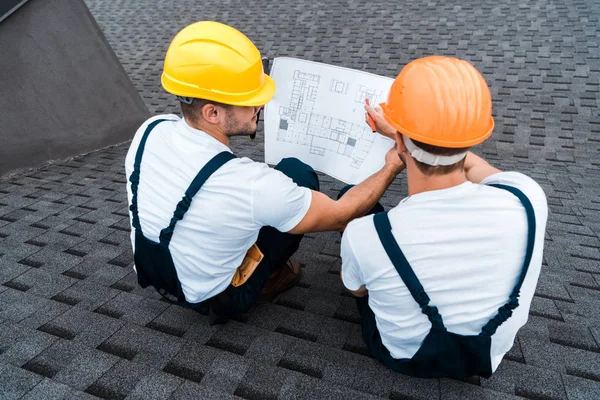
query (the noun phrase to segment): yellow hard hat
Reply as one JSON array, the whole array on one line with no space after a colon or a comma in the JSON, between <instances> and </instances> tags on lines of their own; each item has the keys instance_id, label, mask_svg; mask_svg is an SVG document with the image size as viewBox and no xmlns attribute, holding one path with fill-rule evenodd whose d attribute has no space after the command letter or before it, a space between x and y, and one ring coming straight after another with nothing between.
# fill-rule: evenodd
<instances>
[{"instance_id":1,"label":"yellow hard hat","mask_svg":"<svg viewBox=\"0 0 600 400\"><path fill-rule=\"evenodd\" d=\"M275 94L275 82L264 73L260 53L254 44L241 32L227 25L212 21L201 21L190 25L181 30L175 37L168 48L164 63L164 69L161 79L162 85L167 92L183 97L201 98L225 104L243 106L258 106L266 104Z\"/></svg>"},{"instance_id":2,"label":"yellow hard hat","mask_svg":"<svg viewBox=\"0 0 600 400\"><path fill-rule=\"evenodd\" d=\"M403 134L412 139L428 144L448 148L459 148L468 147L481 143L491 135L494 127L494 121L492 115L492 103L490 91L482 75L468 61L442 56L429 56L412 61L404 67L392 85L387 102L381 105L386 121Z\"/></svg>"}]
</instances>

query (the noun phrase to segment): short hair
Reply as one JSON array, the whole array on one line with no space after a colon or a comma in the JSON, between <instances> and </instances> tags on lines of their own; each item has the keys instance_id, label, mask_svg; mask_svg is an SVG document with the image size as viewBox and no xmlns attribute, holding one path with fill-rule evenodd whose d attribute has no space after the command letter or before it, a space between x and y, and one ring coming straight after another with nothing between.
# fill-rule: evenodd
<instances>
[{"instance_id":1,"label":"short hair","mask_svg":"<svg viewBox=\"0 0 600 400\"><path fill-rule=\"evenodd\" d=\"M419 170L425 175L430 176L447 174L464 168L465 157L459 161L451 165L443 166L432 166L419 161L413 158ZM423 143L413 139L410 140L419 148L434 155L447 156L453 156L467 151L471 147L461 148L446 148Z\"/></svg>"},{"instance_id":2,"label":"short hair","mask_svg":"<svg viewBox=\"0 0 600 400\"><path fill-rule=\"evenodd\" d=\"M180 103L181 110L184 116L188 119L193 122L197 121L202 115L201 111L203 107L207 104L211 104L222 107L228 109L232 107L231 105L225 104L219 102L198 98L194 98L191 104L188 104L182 101Z\"/></svg>"}]
</instances>

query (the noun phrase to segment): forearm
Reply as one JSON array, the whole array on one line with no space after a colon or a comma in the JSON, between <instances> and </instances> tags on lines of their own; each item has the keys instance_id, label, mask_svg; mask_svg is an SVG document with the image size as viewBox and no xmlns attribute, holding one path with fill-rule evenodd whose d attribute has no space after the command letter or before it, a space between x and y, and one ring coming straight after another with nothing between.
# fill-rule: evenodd
<instances>
[{"instance_id":1,"label":"forearm","mask_svg":"<svg viewBox=\"0 0 600 400\"><path fill-rule=\"evenodd\" d=\"M481 183L486 177L502 171L490 165L487 161L480 157L469 151L465 159L464 168L466 176L468 180L474 183Z\"/></svg>"},{"instance_id":2,"label":"forearm","mask_svg":"<svg viewBox=\"0 0 600 400\"><path fill-rule=\"evenodd\" d=\"M346 225L354 219L364 216L379 200L383 195L385 191L394 180L395 178L404 168L395 166L386 165L379 171L361 183L353 187L338 200L339 220L341 225L340 230L345 229Z\"/></svg>"},{"instance_id":3,"label":"forearm","mask_svg":"<svg viewBox=\"0 0 600 400\"><path fill-rule=\"evenodd\" d=\"M356 218L366 215L382 196L386 189L393 181L397 174L404 170L404 165L400 160L394 147L387 152L385 166L379 171L366 180L347 191L339 200L335 201L324 194L317 191L312 191L311 205L305 216L289 233L294 234L301 234L310 232L331 231L343 231L349 222Z\"/></svg>"}]
</instances>

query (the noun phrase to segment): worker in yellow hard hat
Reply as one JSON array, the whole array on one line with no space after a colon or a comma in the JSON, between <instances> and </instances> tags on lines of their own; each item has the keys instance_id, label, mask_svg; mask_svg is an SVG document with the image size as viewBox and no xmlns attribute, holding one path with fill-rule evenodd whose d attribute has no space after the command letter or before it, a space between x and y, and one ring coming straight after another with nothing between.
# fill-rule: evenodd
<instances>
[{"instance_id":1,"label":"worker in yellow hard hat","mask_svg":"<svg viewBox=\"0 0 600 400\"><path fill-rule=\"evenodd\" d=\"M482 75L468 62L448 57L432 56L416 60L406 65L393 83L387 102L376 108L366 107L367 113L374 119L378 132L395 140L399 155L406 165L409 196L391 210L355 220L346 227L341 244L342 265L341 276L343 283L356 297L365 343L370 353L396 372L419 377L450 377L463 378L475 375L489 377L512 346L518 329L525 324L540 271L548 209L544 191L530 177L517 172L502 172L468 150L490 137L494 126L490 91Z\"/></svg>"},{"instance_id":2,"label":"worker in yellow hard hat","mask_svg":"<svg viewBox=\"0 0 600 400\"><path fill-rule=\"evenodd\" d=\"M232 315L245 311L261 297L269 298L295 284L300 278L300 264L288 260L298 248L303 233L344 229L349 220L367 214L404 166L395 151L390 151L381 170L351 190L338 202L320 193L318 177L311 167L293 158L283 159L274 169L265 164L234 156L229 147L231 136L256 134L259 111L275 94L275 83L264 72L260 53L252 42L238 30L217 22L203 21L187 26L176 35L168 49L161 81L164 89L180 100L183 119L173 114L151 117L137 131L126 159L127 186L132 228L131 236L138 282L142 287L153 286L163 295L187 307L211 314L210 323L222 322Z\"/></svg>"}]
</instances>

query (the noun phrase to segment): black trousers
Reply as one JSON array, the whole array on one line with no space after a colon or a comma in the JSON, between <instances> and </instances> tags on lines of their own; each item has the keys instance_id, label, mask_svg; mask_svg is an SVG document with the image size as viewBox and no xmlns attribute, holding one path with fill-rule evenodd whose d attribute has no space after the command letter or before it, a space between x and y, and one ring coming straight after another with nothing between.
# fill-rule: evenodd
<instances>
[{"instance_id":1,"label":"black trousers","mask_svg":"<svg viewBox=\"0 0 600 400\"><path fill-rule=\"evenodd\" d=\"M237 287L230 285L220 294L206 301L210 306L211 323L223 323L230 317L247 311L256 301L273 270L281 266L297 251L303 236L280 232L276 229L271 227L263 227L260 231L256 244L264 255L263 259L249 279L243 284ZM320 189L318 177L313 168L295 158L285 158L278 163L275 168L291 178L297 185L318 191Z\"/></svg>"}]
</instances>

